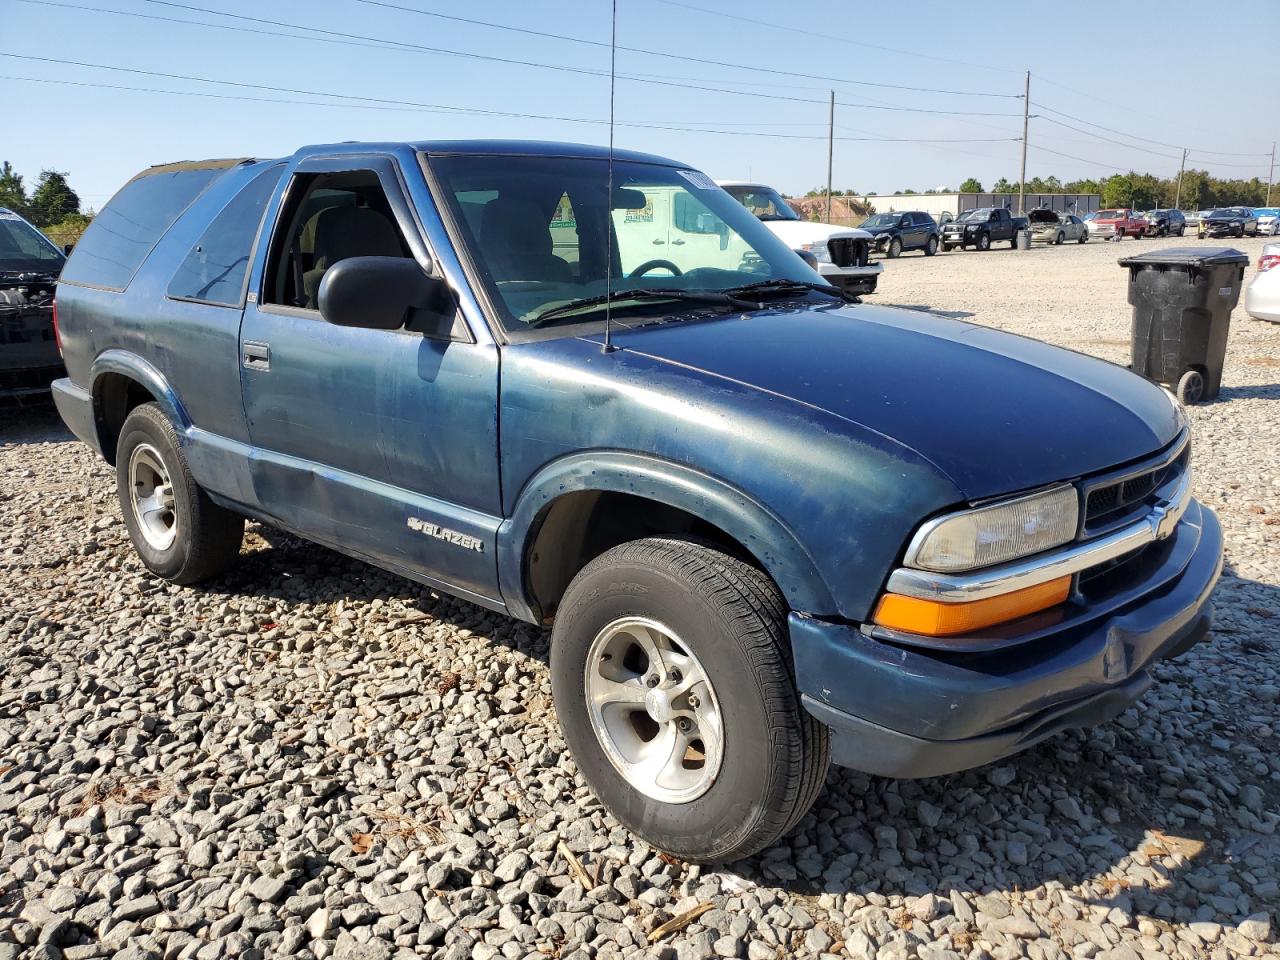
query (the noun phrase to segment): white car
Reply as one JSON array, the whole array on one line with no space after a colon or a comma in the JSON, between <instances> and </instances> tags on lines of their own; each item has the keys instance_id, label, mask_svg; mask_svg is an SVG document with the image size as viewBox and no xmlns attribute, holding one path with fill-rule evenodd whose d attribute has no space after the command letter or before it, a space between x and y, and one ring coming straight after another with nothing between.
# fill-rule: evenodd
<instances>
[{"instance_id":1,"label":"white car","mask_svg":"<svg viewBox=\"0 0 1280 960\"><path fill-rule=\"evenodd\" d=\"M1258 236L1273 236L1280 235L1280 208L1268 207L1266 208L1255 208L1254 213L1258 220Z\"/></svg>"},{"instance_id":2,"label":"white car","mask_svg":"<svg viewBox=\"0 0 1280 960\"><path fill-rule=\"evenodd\" d=\"M812 258L815 268L825 281L852 294L869 294L875 291L883 265L869 259L874 237L865 230L807 221L802 219L774 189L765 185L736 181L717 181L718 184L761 220L776 235L793 249Z\"/></svg>"},{"instance_id":3,"label":"white car","mask_svg":"<svg viewBox=\"0 0 1280 960\"><path fill-rule=\"evenodd\" d=\"M1246 291L1245 302L1245 310L1252 318L1280 323L1280 243L1271 243L1264 246L1258 265L1256 274Z\"/></svg>"}]
</instances>

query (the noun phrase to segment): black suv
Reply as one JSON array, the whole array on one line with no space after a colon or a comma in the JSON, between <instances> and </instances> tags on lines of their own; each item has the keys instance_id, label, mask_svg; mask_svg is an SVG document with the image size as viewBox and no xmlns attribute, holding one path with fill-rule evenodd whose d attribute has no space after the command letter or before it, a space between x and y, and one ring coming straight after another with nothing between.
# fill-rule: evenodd
<instances>
[{"instance_id":1,"label":"black suv","mask_svg":"<svg viewBox=\"0 0 1280 960\"><path fill-rule=\"evenodd\" d=\"M65 255L38 230L16 213L0 206L0 404L20 403L26 398L48 394L52 380L65 374L57 345L53 316L54 286L65 261Z\"/></svg>"},{"instance_id":2,"label":"black suv","mask_svg":"<svg viewBox=\"0 0 1280 960\"><path fill-rule=\"evenodd\" d=\"M1151 225L1148 229L1148 236L1162 237L1167 236L1184 236L1186 229L1186 220L1181 210L1175 209L1155 209L1145 215Z\"/></svg>"},{"instance_id":3,"label":"black suv","mask_svg":"<svg viewBox=\"0 0 1280 960\"><path fill-rule=\"evenodd\" d=\"M919 249L924 251L925 255L932 256L937 251L940 241L940 231L938 225L929 213L915 212L875 214L859 226L873 235L875 252L886 254L890 258L896 258L905 250Z\"/></svg>"}]
</instances>

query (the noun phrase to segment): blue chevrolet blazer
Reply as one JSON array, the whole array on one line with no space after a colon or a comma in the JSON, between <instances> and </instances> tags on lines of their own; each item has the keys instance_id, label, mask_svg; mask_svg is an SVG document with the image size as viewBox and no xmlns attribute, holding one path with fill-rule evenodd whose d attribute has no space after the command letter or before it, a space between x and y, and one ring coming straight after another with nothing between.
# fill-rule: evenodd
<instances>
[{"instance_id":1,"label":"blue chevrolet blazer","mask_svg":"<svg viewBox=\"0 0 1280 960\"><path fill-rule=\"evenodd\" d=\"M308 146L288 159L187 162L149 168L127 183L96 218L70 257L57 288L57 321L69 377L55 382L56 405L71 429L115 466L122 514L142 563L162 579L193 585L235 564L249 516L492 609L551 628L551 672L558 716L579 770L616 817L650 844L693 861L732 860L770 844L797 824L820 791L829 762L888 777L930 777L1000 759L1062 730L1110 720L1151 685L1150 666L1206 637L1223 544L1216 517L1190 496L1189 423L1171 394L1118 366L999 331L918 312L862 305L829 285L705 174L663 158L561 143L431 142Z\"/></svg>"}]
</instances>

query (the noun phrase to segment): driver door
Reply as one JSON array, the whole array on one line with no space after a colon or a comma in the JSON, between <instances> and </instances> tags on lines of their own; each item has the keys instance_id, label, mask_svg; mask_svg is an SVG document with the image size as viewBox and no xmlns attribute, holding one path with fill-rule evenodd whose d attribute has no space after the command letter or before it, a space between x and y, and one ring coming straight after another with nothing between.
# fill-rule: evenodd
<instances>
[{"instance_id":1,"label":"driver door","mask_svg":"<svg viewBox=\"0 0 1280 960\"><path fill-rule=\"evenodd\" d=\"M499 597L494 550L501 509L498 484L497 425L498 356L493 344L476 344L459 316L450 334L416 331L412 320L396 331L328 324L318 311L316 295L325 271L337 261L356 256L402 256L430 266L432 260L408 200L399 167L390 155L346 155L304 160L291 172L270 239L255 256L255 273L241 327L241 389L252 448L249 458L253 497L265 516L307 537L493 605Z\"/></svg>"}]
</instances>

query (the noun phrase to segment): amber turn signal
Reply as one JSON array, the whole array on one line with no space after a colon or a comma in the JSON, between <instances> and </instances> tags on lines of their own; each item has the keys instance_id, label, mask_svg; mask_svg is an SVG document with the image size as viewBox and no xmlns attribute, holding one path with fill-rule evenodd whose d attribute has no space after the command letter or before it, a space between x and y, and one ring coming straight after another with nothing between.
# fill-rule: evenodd
<instances>
[{"instance_id":1,"label":"amber turn signal","mask_svg":"<svg viewBox=\"0 0 1280 960\"><path fill-rule=\"evenodd\" d=\"M929 636L951 636L965 633L1008 621L1055 606L1065 601L1070 592L1071 576L1065 576L1042 584L975 601L950 603L927 600L890 593L881 598L874 615L874 623L895 630Z\"/></svg>"}]
</instances>

